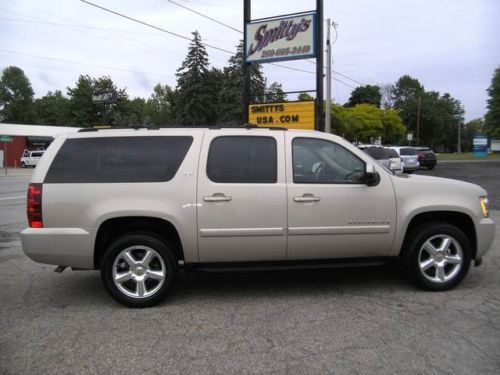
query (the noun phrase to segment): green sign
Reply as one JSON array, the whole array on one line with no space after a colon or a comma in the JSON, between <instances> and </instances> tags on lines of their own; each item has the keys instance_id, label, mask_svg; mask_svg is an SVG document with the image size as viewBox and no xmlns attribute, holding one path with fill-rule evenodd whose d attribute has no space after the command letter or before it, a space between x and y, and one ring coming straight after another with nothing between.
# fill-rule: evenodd
<instances>
[{"instance_id":1,"label":"green sign","mask_svg":"<svg viewBox=\"0 0 500 375\"><path fill-rule=\"evenodd\" d=\"M12 142L13 138L10 136L4 135L0 135L0 142Z\"/></svg>"}]
</instances>

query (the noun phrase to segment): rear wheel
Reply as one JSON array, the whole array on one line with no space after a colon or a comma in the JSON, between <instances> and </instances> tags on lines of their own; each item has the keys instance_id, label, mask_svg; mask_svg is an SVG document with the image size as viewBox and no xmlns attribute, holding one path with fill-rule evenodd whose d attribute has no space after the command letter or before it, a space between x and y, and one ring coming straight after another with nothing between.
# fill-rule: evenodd
<instances>
[{"instance_id":1,"label":"rear wheel","mask_svg":"<svg viewBox=\"0 0 500 375\"><path fill-rule=\"evenodd\" d=\"M432 170L434 167L434 165L428 165L427 168L428 170Z\"/></svg>"},{"instance_id":2,"label":"rear wheel","mask_svg":"<svg viewBox=\"0 0 500 375\"><path fill-rule=\"evenodd\" d=\"M26 166L25 162L22 162L21 165L22 168L26 168Z\"/></svg>"},{"instance_id":3,"label":"rear wheel","mask_svg":"<svg viewBox=\"0 0 500 375\"><path fill-rule=\"evenodd\" d=\"M132 233L121 237L112 243L104 255L101 264L101 274L104 285L113 298L122 304L132 307L146 307L155 305L164 299L172 287L177 271L176 261L171 250L172 246L147 233Z\"/></svg>"},{"instance_id":4,"label":"rear wheel","mask_svg":"<svg viewBox=\"0 0 500 375\"><path fill-rule=\"evenodd\" d=\"M466 275L470 266L472 254L470 243L467 238L461 230L454 226L446 223L438 222L432 222L417 227L411 234L406 247L402 256L403 263L410 278L420 287L424 289L436 291L448 290L456 286Z\"/></svg>"}]
</instances>

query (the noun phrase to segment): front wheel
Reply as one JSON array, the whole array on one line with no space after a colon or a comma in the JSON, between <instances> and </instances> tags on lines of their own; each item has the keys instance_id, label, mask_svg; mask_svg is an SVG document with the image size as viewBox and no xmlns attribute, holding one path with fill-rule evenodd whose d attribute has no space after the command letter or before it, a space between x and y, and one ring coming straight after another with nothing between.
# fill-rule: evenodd
<instances>
[{"instance_id":1,"label":"front wheel","mask_svg":"<svg viewBox=\"0 0 500 375\"><path fill-rule=\"evenodd\" d=\"M22 161L21 166L22 168L26 168L27 167L24 161L23 163Z\"/></svg>"},{"instance_id":2,"label":"front wheel","mask_svg":"<svg viewBox=\"0 0 500 375\"><path fill-rule=\"evenodd\" d=\"M101 277L106 288L113 298L122 304L132 307L146 307L156 305L164 299L172 287L177 271L177 264L170 245L149 234L133 233L121 237L112 243L104 255L101 264Z\"/></svg>"},{"instance_id":3,"label":"front wheel","mask_svg":"<svg viewBox=\"0 0 500 375\"><path fill-rule=\"evenodd\" d=\"M471 246L467 238L461 230L454 226L446 223L438 222L432 222L417 227L410 235L407 246L402 255L403 264L410 278L420 287L427 290L438 291L448 290L454 287L464 278L468 271L470 266L472 254Z\"/></svg>"}]
</instances>

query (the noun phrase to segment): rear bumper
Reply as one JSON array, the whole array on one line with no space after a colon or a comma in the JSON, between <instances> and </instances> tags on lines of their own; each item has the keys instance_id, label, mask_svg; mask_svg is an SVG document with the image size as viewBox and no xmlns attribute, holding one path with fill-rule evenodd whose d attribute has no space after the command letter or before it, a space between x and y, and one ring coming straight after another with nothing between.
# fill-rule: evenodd
<instances>
[{"instance_id":1,"label":"rear bumper","mask_svg":"<svg viewBox=\"0 0 500 375\"><path fill-rule=\"evenodd\" d=\"M477 246L476 259L482 257L490 248L493 242L495 235L495 222L490 218L483 218L477 226Z\"/></svg>"},{"instance_id":2,"label":"rear bumper","mask_svg":"<svg viewBox=\"0 0 500 375\"><path fill-rule=\"evenodd\" d=\"M57 265L68 266L77 268L90 269L94 269L93 258L93 254L95 235L81 228L27 228L21 232L21 239L23 250L27 256L36 262Z\"/></svg>"}]
</instances>

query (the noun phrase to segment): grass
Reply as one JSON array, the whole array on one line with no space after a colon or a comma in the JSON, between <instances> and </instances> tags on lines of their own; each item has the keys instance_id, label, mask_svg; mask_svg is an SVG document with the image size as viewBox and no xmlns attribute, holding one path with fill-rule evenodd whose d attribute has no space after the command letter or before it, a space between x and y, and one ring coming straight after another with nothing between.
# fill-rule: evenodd
<instances>
[{"instance_id":1,"label":"grass","mask_svg":"<svg viewBox=\"0 0 500 375\"><path fill-rule=\"evenodd\" d=\"M437 155L437 159L438 161L453 160L500 160L500 153L497 153L499 152L489 154L485 157L477 157L473 156L473 154L469 152L470 153L445 153L435 154Z\"/></svg>"}]
</instances>

